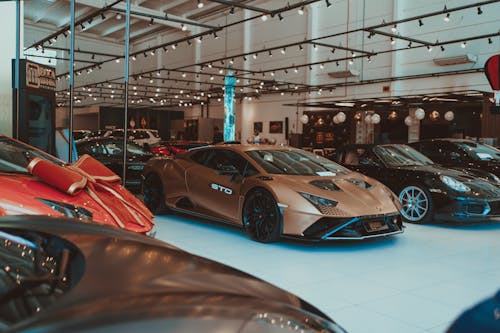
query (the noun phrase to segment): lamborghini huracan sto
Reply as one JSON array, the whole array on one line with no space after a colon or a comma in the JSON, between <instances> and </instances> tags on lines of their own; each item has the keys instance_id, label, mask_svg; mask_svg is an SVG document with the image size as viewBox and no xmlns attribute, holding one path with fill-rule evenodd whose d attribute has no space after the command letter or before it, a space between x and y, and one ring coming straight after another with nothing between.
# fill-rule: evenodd
<instances>
[{"instance_id":1,"label":"lamborghini huracan sto","mask_svg":"<svg viewBox=\"0 0 500 333\"><path fill-rule=\"evenodd\" d=\"M145 204L155 213L172 210L239 225L255 240L263 242L277 241L282 237L298 237L311 240L362 239L393 235L403 232L398 199L389 189L376 180L351 171L329 160L302 150L284 147L251 145L227 144L199 148L171 157L157 157L150 160L145 167L143 191Z\"/></svg>"}]
</instances>

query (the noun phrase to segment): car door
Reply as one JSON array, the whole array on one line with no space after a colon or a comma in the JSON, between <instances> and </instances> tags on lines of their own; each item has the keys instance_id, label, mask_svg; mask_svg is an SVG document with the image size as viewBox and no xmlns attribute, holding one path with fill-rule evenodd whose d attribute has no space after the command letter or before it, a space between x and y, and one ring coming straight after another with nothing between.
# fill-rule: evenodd
<instances>
[{"instance_id":1,"label":"car door","mask_svg":"<svg viewBox=\"0 0 500 333\"><path fill-rule=\"evenodd\" d=\"M247 161L237 153L227 149L222 149L215 148L202 150L193 156L194 164L186 170L186 181L189 197L196 207L197 212L206 215L230 221L236 219L240 209L239 204L240 190L244 179L241 175L242 169L241 165ZM233 167L235 172L223 169L229 169Z\"/></svg>"},{"instance_id":2,"label":"car door","mask_svg":"<svg viewBox=\"0 0 500 333\"><path fill-rule=\"evenodd\" d=\"M359 172L368 176L376 179L382 182L386 182L386 171L382 163L379 158L375 155L370 147L353 146L346 150L342 158L343 159L342 164L343 164L350 169Z\"/></svg>"}]
</instances>

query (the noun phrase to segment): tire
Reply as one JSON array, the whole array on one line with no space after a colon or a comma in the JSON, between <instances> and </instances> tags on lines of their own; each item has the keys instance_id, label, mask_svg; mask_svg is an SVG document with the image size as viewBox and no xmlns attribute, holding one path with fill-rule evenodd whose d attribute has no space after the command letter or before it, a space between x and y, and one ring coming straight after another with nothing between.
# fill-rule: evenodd
<instances>
[{"instance_id":1,"label":"tire","mask_svg":"<svg viewBox=\"0 0 500 333\"><path fill-rule=\"evenodd\" d=\"M271 193L264 189L259 188L249 192L245 198L242 217L245 230L249 237L259 242L266 243L275 242L280 239L282 226L282 215L276 201Z\"/></svg>"},{"instance_id":2,"label":"tire","mask_svg":"<svg viewBox=\"0 0 500 333\"><path fill-rule=\"evenodd\" d=\"M154 173L148 175L144 181L143 189L144 201L146 206L152 213L156 215L161 214L166 214L170 212L165 202L165 194L162 181L158 175Z\"/></svg>"},{"instance_id":3,"label":"tire","mask_svg":"<svg viewBox=\"0 0 500 333\"><path fill-rule=\"evenodd\" d=\"M399 193L399 199L402 205L401 213L405 222L423 224L431 222L434 214L433 210L434 208L431 194L428 190L420 185L406 185Z\"/></svg>"}]
</instances>

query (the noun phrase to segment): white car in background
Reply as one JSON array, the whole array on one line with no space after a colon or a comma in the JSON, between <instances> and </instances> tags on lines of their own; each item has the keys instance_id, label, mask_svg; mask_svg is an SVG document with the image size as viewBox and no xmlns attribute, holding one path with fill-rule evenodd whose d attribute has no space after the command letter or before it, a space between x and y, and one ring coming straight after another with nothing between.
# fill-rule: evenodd
<instances>
[{"instance_id":1,"label":"white car in background","mask_svg":"<svg viewBox=\"0 0 500 333\"><path fill-rule=\"evenodd\" d=\"M128 139L139 145L143 146L148 145L150 146L159 143L161 139L157 130L151 129L128 129ZM123 129L115 129L103 135L106 136L123 137Z\"/></svg>"}]
</instances>

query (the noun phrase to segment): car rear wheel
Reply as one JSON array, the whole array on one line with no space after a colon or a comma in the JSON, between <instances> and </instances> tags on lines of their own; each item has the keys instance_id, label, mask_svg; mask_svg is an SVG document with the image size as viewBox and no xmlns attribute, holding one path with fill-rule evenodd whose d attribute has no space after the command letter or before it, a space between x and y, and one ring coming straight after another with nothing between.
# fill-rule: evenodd
<instances>
[{"instance_id":1,"label":"car rear wheel","mask_svg":"<svg viewBox=\"0 0 500 333\"><path fill-rule=\"evenodd\" d=\"M256 189L247 194L244 204L243 211L243 225L248 235L254 240L265 243L274 242L279 240L281 233L281 222L282 218L281 213L276 201L271 193L263 189Z\"/></svg>"},{"instance_id":2,"label":"car rear wheel","mask_svg":"<svg viewBox=\"0 0 500 333\"><path fill-rule=\"evenodd\" d=\"M417 223L426 223L431 222L433 215L433 204L431 194L424 188L417 185L409 185L402 189L399 195L399 199L402 205L401 213L406 222Z\"/></svg>"},{"instance_id":3,"label":"car rear wheel","mask_svg":"<svg viewBox=\"0 0 500 333\"><path fill-rule=\"evenodd\" d=\"M144 182L144 187L143 191L144 199L144 203L153 214L164 214L168 213L168 208L165 203L165 195L164 191L163 184L160 178L157 174L149 174L146 178Z\"/></svg>"}]
</instances>

